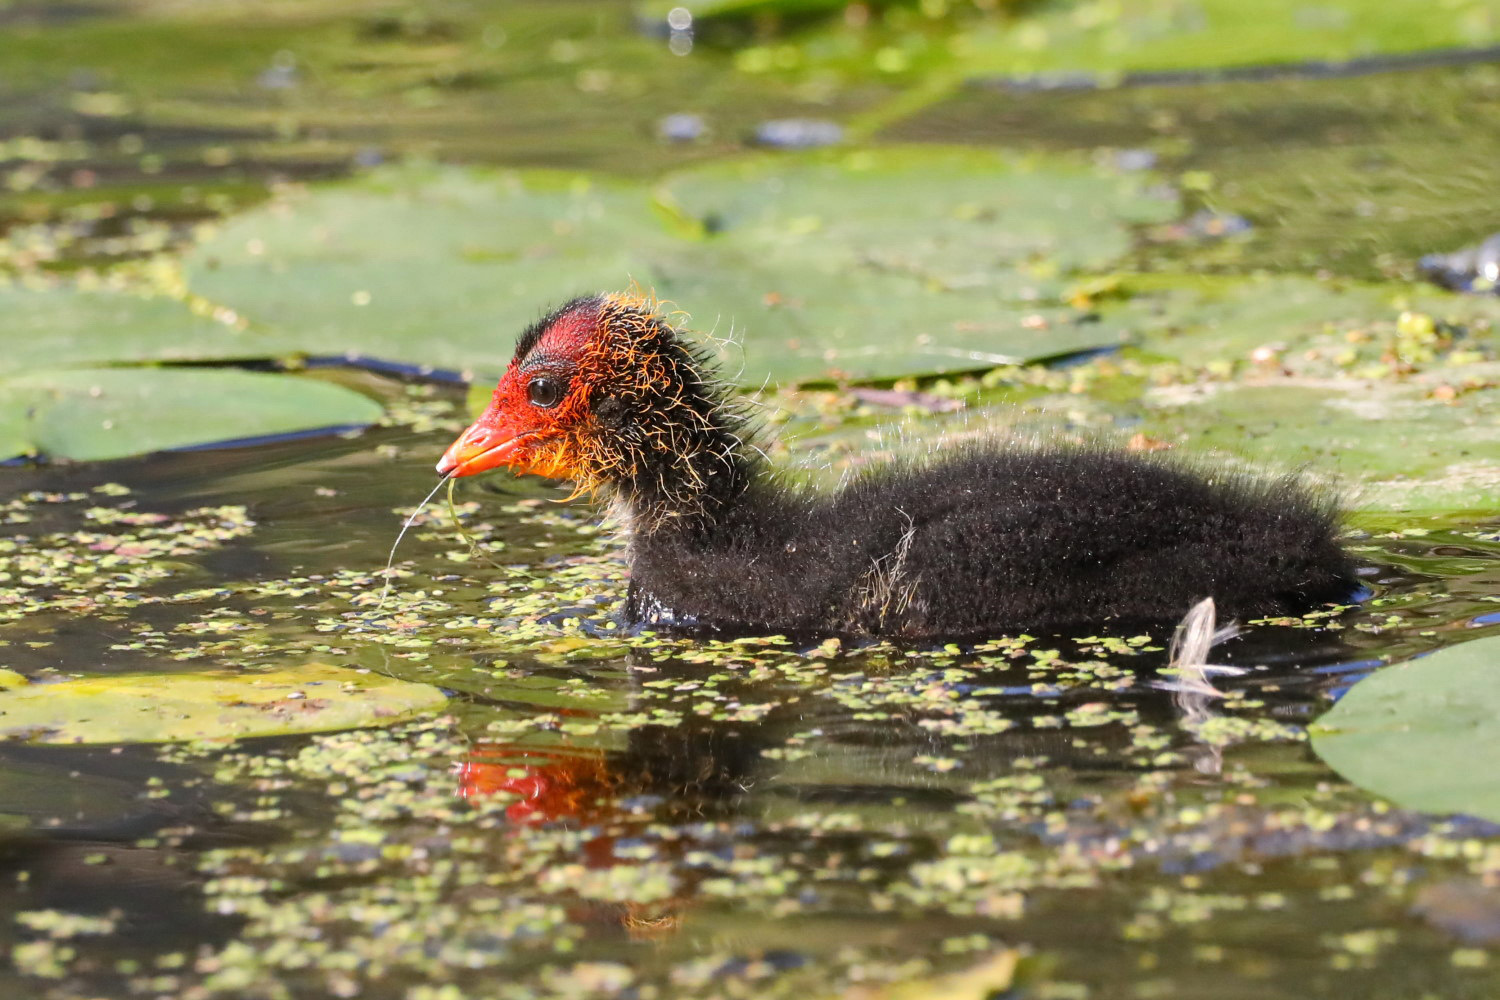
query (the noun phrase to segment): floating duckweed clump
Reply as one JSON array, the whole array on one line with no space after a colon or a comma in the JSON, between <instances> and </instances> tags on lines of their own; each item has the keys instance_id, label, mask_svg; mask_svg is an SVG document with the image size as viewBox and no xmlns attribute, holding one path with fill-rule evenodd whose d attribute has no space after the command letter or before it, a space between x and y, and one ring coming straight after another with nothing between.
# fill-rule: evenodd
<instances>
[{"instance_id":1,"label":"floating duckweed clump","mask_svg":"<svg viewBox=\"0 0 1500 1000\"><path fill-rule=\"evenodd\" d=\"M127 495L121 487L105 486L90 493L30 494L6 504L7 523L40 526L63 517L76 522L74 529L15 534L0 540L0 620L15 620L43 611L91 612L136 606L158 583L192 571L188 559L248 537L256 525L242 505L195 508L176 514L138 510L131 505L78 507L83 503ZM50 509L66 506L66 512Z\"/></svg>"}]
</instances>

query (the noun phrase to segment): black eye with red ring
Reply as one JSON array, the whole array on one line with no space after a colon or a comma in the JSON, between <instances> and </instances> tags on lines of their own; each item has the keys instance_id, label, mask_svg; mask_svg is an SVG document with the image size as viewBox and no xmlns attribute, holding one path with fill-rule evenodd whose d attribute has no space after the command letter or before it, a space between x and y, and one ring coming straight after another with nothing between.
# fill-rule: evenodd
<instances>
[{"instance_id":1,"label":"black eye with red ring","mask_svg":"<svg viewBox=\"0 0 1500 1000\"><path fill-rule=\"evenodd\" d=\"M556 380L545 377L538 377L532 379L528 384L527 390L528 398L531 404L540 408L551 408L561 401L563 395L561 386Z\"/></svg>"}]
</instances>

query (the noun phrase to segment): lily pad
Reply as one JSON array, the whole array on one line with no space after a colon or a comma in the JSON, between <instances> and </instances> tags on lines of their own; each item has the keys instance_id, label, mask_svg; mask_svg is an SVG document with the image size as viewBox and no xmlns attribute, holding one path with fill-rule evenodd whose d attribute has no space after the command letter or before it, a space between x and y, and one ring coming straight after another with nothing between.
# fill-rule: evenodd
<instances>
[{"instance_id":1,"label":"lily pad","mask_svg":"<svg viewBox=\"0 0 1500 1000\"><path fill-rule=\"evenodd\" d=\"M756 157L682 172L668 179L660 190L680 209L703 221L717 239L731 239L747 252L773 266L784 259L824 261L831 272L855 265L916 276L957 289L992 285L995 268L1040 261L1040 273L1103 267L1130 248L1130 225L1164 221L1178 213L1177 199L1149 189L1150 178L1107 172L1067 160L1008 156L993 151L920 147L895 147L802 158ZM1036 283L1002 275L1024 287ZM921 184L922 198L909 196Z\"/></svg>"},{"instance_id":2,"label":"lily pad","mask_svg":"<svg viewBox=\"0 0 1500 1000\"><path fill-rule=\"evenodd\" d=\"M296 668L260 673L139 674L91 677L50 684L37 684L0 692L0 737L43 743L79 744L187 741L242 738L349 729L391 724L441 707L447 699L439 688L312 662Z\"/></svg>"},{"instance_id":3,"label":"lily pad","mask_svg":"<svg viewBox=\"0 0 1500 1000\"><path fill-rule=\"evenodd\" d=\"M1288 355L1301 369L1309 366L1303 353L1311 348L1326 364L1343 352L1353 352L1357 344L1394 336L1402 312L1419 313L1462 333L1463 342L1450 348L1480 352L1475 358L1494 355L1489 332L1500 319L1500 303L1490 297L1465 296L1400 282L1376 283L1288 274L1210 275L1164 272L1118 274L1099 281L1109 293L1096 305L1106 323L1128 330L1132 342L1154 355L1166 356L1193 365L1250 360L1259 347ZM1379 352L1363 360L1376 361ZM1345 367L1358 367L1352 360Z\"/></svg>"},{"instance_id":4,"label":"lily pad","mask_svg":"<svg viewBox=\"0 0 1500 1000\"><path fill-rule=\"evenodd\" d=\"M1398 312L1392 301L1408 286L1326 281L1295 275L1218 276L1166 273L1120 275L1118 300L1100 304L1106 319L1130 329L1132 339L1149 351L1195 365L1248 359L1254 349L1269 344L1326 347L1325 340L1343 348L1329 333L1379 321L1393 323Z\"/></svg>"},{"instance_id":5,"label":"lily pad","mask_svg":"<svg viewBox=\"0 0 1500 1000\"><path fill-rule=\"evenodd\" d=\"M1439 813L1462 813L1500 822L1500 772L1491 765L1500 755L1500 635L1445 648L1422 658L1385 668L1358 683L1311 728L1312 745L1321 758L1349 781L1406 808Z\"/></svg>"},{"instance_id":6,"label":"lily pad","mask_svg":"<svg viewBox=\"0 0 1500 1000\"><path fill-rule=\"evenodd\" d=\"M478 170L416 168L386 171L232 218L217 234L188 254L183 264L192 291L247 318L269 352L376 358L413 365L470 371L477 367L502 370L518 334L553 302L650 278L642 249L667 238L642 191L563 174L509 174Z\"/></svg>"},{"instance_id":7,"label":"lily pad","mask_svg":"<svg viewBox=\"0 0 1500 1000\"><path fill-rule=\"evenodd\" d=\"M742 339L745 380L797 381L832 374L855 378L889 377L1027 362L1122 343L1123 329L1058 305L1070 272L1106 266L1129 248L1131 225L1171 217L1177 202L1144 189L1139 179L1111 175L1066 162L1016 160L990 152L898 149L827 155L798 160L755 159L678 174L660 189L668 204L698 222L706 234L702 244L658 265L657 292L692 311L701 325ZM926 192L920 200L905 195L920 187Z\"/></svg>"},{"instance_id":8,"label":"lily pad","mask_svg":"<svg viewBox=\"0 0 1500 1000\"><path fill-rule=\"evenodd\" d=\"M6 348L0 355L0 374L45 368L125 363L187 361L268 357L282 352L279 345L268 343L265 338L195 314L181 300L167 296L148 296L101 289L83 289L69 284L35 287L0 284L0 304Z\"/></svg>"},{"instance_id":9,"label":"lily pad","mask_svg":"<svg viewBox=\"0 0 1500 1000\"><path fill-rule=\"evenodd\" d=\"M99 460L236 439L369 424L380 418L381 407L374 401L351 390L313 378L229 370L132 368L34 370L0 379L0 448L6 457L35 454L77 460Z\"/></svg>"},{"instance_id":10,"label":"lily pad","mask_svg":"<svg viewBox=\"0 0 1500 1000\"><path fill-rule=\"evenodd\" d=\"M1493 446L1500 432L1500 390L1489 388L1468 393L1450 402L1432 397L1433 380L1414 384L1342 379L1277 379L1261 384L1212 383L1171 387L1147 394L1143 432L1148 435L1236 453L1258 464L1308 467L1340 478L1352 488L1355 505L1372 510L1458 510L1493 511L1500 498L1500 465Z\"/></svg>"},{"instance_id":11,"label":"lily pad","mask_svg":"<svg viewBox=\"0 0 1500 1000\"><path fill-rule=\"evenodd\" d=\"M1128 249L1130 225L1170 217L1177 203L1144 189L1140 180L1065 161L1018 160L989 152L901 149L786 159L759 158L675 174L654 191L552 174L504 174L467 170L393 170L239 216L185 259L190 290L245 317L266 348L321 354L362 354L419 366L494 372L505 366L517 333L547 306L579 294L639 283L693 313L697 327L742 341L743 351L726 351L744 382L889 377L1029 361L1120 342L1120 331L1106 324L1079 323L1054 301L1071 269L1105 266ZM908 196L918 186L930 193L918 202ZM1022 322L1034 312L1047 322Z\"/></svg>"}]
</instances>

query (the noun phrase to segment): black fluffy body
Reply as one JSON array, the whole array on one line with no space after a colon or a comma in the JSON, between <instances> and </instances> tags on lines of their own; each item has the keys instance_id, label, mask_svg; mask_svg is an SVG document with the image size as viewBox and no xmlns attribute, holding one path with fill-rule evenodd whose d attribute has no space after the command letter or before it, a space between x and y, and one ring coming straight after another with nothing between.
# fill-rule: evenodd
<instances>
[{"instance_id":1,"label":"black fluffy body","mask_svg":"<svg viewBox=\"0 0 1500 1000\"><path fill-rule=\"evenodd\" d=\"M780 487L770 477L756 479L743 495L706 523L670 522L633 540L630 612L635 619L672 624L912 637L972 637L1018 629L1055 630L1113 622L1139 624L1176 620L1201 598L1214 597L1221 617L1241 619L1302 611L1348 598L1355 588L1352 564L1337 541L1337 508L1290 478L1261 481L1240 475L1203 474L1160 458L1093 448L1015 448L969 446L941 453L928 463L900 463L869 471L832 495Z\"/></svg>"},{"instance_id":2,"label":"black fluffy body","mask_svg":"<svg viewBox=\"0 0 1500 1000\"><path fill-rule=\"evenodd\" d=\"M1353 564L1338 541L1338 503L1291 477L1272 479L1194 467L1166 457L1090 447L966 445L864 471L834 493L787 485L748 442L744 412L703 354L648 305L582 298L561 309L597 308L602 337L629 340L609 348L653 376L626 370L595 385L593 404L601 483L631 531L628 617L645 624L919 638L976 637L1014 631L1177 620L1202 598L1212 597L1225 619L1301 613L1325 603L1346 601L1356 589ZM536 344L537 333L528 330L518 361ZM646 382L664 387L657 398L640 388Z\"/></svg>"}]
</instances>

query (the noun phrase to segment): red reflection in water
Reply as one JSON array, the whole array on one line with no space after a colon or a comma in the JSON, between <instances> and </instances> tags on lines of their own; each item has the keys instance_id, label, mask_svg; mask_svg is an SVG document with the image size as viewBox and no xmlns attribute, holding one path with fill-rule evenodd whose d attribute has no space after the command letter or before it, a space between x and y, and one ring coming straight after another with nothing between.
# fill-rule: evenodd
<instances>
[{"instance_id":1,"label":"red reflection in water","mask_svg":"<svg viewBox=\"0 0 1500 1000\"><path fill-rule=\"evenodd\" d=\"M519 798L505 810L507 817L515 823L535 823L561 819L591 819L608 810L608 802L617 784L601 751L522 748L505 744L489 743L475 745L460 767L458 795L464 799L503 794Z\"/></svg>"},{"instance_id":2,"label":"red reflection in water","mask_svg":"<svg viewBox=\"0 0 1500 1000\"><path fill-rule=\"evenodd\" d=\"M614 806L621 780L610 769L604 754L600 751L526 748L505 744L476 744L459 768L457 794L464 799L501 794L518 798L506 808L507 819L516 824L534 824L562 820L591 823L620 818ZM590 905L594 920L622 928L633 940L655 939L675 933L681 926L684 898L677 896L644 904L628 901L614 905ZM590 868L599 869L628 863L614 855L616 836L604 833L581 844L582 861Z\"/></svg>"}]
</instances>

